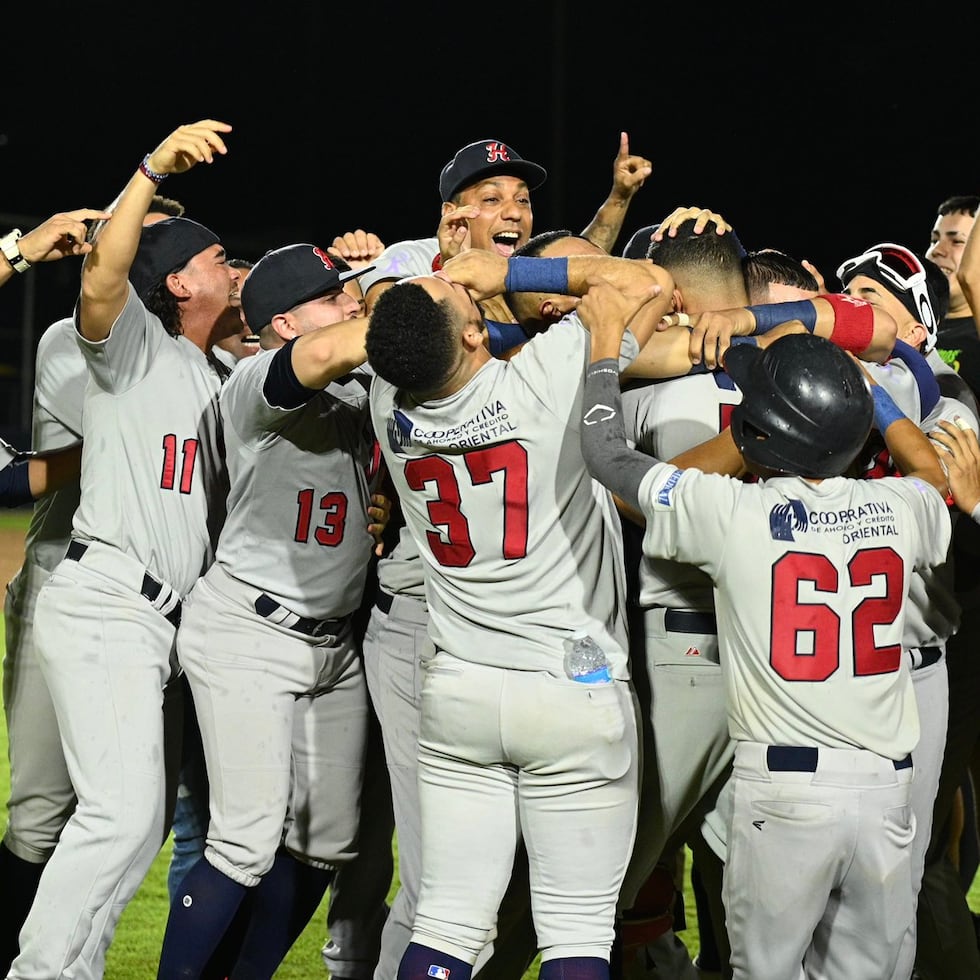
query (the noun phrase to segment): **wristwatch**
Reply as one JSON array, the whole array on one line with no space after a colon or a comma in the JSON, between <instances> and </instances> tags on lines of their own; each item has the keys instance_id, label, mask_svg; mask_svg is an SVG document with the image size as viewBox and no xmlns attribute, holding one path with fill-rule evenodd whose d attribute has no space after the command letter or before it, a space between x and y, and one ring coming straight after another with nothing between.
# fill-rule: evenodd
<instances>
[{"instance_id":1,"label":"wristwatch","mask_svg":"<svg viewBox=\"0 0 980 980\"><path fill-rule=\"evenodd\" d=\"M31 268L31 263L21 255L18 245L22 232L18 229L14 229L0 239L0 249L14 270L20 274Z\"/></svg>"}]
</instances>

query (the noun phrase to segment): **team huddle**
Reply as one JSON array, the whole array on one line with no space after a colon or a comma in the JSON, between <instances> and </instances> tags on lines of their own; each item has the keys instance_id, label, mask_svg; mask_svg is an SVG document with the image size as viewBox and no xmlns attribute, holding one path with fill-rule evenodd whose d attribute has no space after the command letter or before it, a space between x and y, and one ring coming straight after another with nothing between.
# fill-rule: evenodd
<instances>
[{"instance_id":1,"label":"team huddle","mask_svg":"<svg viewBox=\"0 0 980 980\"><path fill-rule=\"evenodd\" d=\"M979 953L934 937L925 912L950 852L950 813L966 792L970 737L950 738L974 688L950 683L969 599L972 531L980 520L980 423L967 369L977 334L947 357L953 273L902 245L882 241L840 265L836 293L809 267L774 249L747 250L719 213L680 207L614 252L629 204L652 170L622 135L610 193L586 229L532 232L531 195L548 173L497 139L468 143L442 168L437 235L385 245L364 232L273 247L255 262L231 260L217 234L158 192L164 180L228 153L229 124L208 119L177 128L151 151L105 211L79 210L1 240L0 284L43 260L82 256L76 309L46 330L37 349L32 456L9 458L7 503L35 500L24 565L7 588L4 686L12 781L0 871L14 914L0 932L0 962L7 978L101 977L120 916L171 833L170 906L157 977L270 977L329 895L323 965L337 980L519 980L539 955L541 980L976 977ZM681 861L690 852L702 949L693 961L677 934L684 927ZM954 884L949 921L971 921L964 891ZM396 834L399 890L388 906Z\"/></svg>"}]
</instances>

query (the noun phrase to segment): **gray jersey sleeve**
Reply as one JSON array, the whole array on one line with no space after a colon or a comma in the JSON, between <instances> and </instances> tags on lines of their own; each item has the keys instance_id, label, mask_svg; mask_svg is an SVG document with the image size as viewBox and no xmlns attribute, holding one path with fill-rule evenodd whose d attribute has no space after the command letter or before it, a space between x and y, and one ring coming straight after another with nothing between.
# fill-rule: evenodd
<instances>
[{"instance_id":1,"label":"gray jersey sleeve","mask_svg":"<svg viewBox=\"0 0 980 980\"><path fill-rule=\"evenodd\" d=\"M358 280L364 294L376 283L387 281L395 281L408 277L431 274L433 270L433 262L440 253L438 237L419 240L408 240L395 243L385 248L374 262L374 269L361 275Z\"/></svg>"}]
</instances>

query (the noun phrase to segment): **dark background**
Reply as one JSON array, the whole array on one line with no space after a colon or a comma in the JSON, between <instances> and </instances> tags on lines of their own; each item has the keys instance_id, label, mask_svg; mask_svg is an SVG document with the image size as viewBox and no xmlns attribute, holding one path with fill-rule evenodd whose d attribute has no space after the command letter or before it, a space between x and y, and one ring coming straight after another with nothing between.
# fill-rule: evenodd
<instances>
[{"instance_id":1,"label":"dark background","mask_svg":"<svg viewBox=\"0 0 980 980\"><path fill-rule=\"evenodd\" d=\"M980 193L980 21L976 6L858 5L842 13L804 5L728 6L587 3L387 4L272 3L254 7L200 2L193 4L38 3L5 10L0 26L5 82L0 99L0 234L15 224L25 229L55 211L106 205L124 185L141 158L179 124L209 117L232 123L228 156L167 181L160 188L220 234L230 254L256 259L267 249L303 239L327 245L336 234L359 227L376 232L386 243L433 234L439 217L438 171L460 146L481 138L499 138L549 170L548 180L534 195L535 230L585 226L609 190L620 130L629 132L632 151L653 160L654 172L634 199L618 246L638 227L659 220L677 205L709 206L730 220L747 248L775 246L817 263L834 289L837 263L876 241L891 240L924 251L938 202L954 193ZM70 312L78 281L77 261L43 265L0 290L0 428L17 429L29 416L33 342L48 323Z\"/></svg>"}]
</instances>

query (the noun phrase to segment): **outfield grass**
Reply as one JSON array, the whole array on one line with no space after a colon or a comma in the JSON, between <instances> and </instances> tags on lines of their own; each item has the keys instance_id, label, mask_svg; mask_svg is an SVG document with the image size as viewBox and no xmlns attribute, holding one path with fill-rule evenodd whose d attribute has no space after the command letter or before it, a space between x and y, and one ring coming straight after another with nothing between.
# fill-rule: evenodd
<instances>
[{"instance_id":1,"label":"outfield grass","mask_svg":"<svg viewBox=\"0 0 980 980\"><path fill-rule=\"evenodd\" d=\"M123 914L108 954L105 980L143 980L154 977L168 912L166 877L171 848L169 840L152 866L142 886ZM326 898L275 975L282 980L305 980L327 976L319 952L326 939ZM685 890L685 904L689 928L679 934L694 956L698 948L697 920L689 880ZM0 715L0 797L5 801L9 792L9 767L7 761L7 734L4 716ZM15 528L26 529L29 513L25 511L0 511L0 529ZM980 913L980 874L968 895L971 908ZM536 960L524 980L536 980L539 966ZM391 897L397 888L397 863L396 880L392 882ZM0 630L0 655L3 647L3 634ZM5 813L0 822L5 824Z\"/></svg>"}]
</instances>

